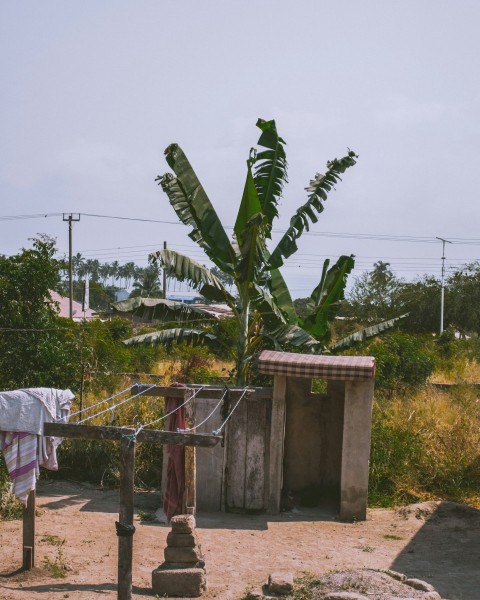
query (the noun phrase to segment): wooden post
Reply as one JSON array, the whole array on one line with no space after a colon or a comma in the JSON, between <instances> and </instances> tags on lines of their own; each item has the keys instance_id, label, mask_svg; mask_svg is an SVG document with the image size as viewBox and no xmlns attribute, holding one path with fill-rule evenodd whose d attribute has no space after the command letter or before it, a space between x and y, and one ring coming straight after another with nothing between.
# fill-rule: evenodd
<instances>
[{"instance_id":1,"label":"wooden post","mask_svg":"<svg viewBox=\"0 0 480 600\"><path fill-rule=\"evenodd\" d=\"M134 501L134 472L135 450L135 442L127 437L123 437L121 441L120 466L120 489L119 494L120 498L119 521L119 525L129 528L133 527ZM133 533L130 535L119 535L118 540L118 600L131 600L132 596L132 570L133 548ZM126 435L135 433L133 430L126 430Z\"/></svg>"},{"instance_id":2,"label":"wooden post","mask_svg":"<svg viewBox=\"0 0 480 600\"><path fill-rule=\"evenodd\" d=\"M35 565L35 490L32 490L29 494L27 501L27 505L24 509L23 514L23 570L31 570Z\"/></svg>"},{"instance_id":3,"label":"wooden post","mask_svg":"<svg viewBox=\"0 0 480 600\"><path fill-rule=\"evenodd\" d=\"M196 512L196 448L192 446L185 446L185 487L183 503L184 503L184 512L195 516ZM196 421L195 398L190 403L186 405L186 427L190 428L194 426ZM193 390L185 392L185 400L194 394Z\"/></svg>"},{"instance_id":4,"label":"wooden post","mask_svg":"<svg viewBox=\"0 0 480 600\"><path fill-rule=\"evenodd\" d=\"M284 442L285 432L286 399L287 381L286 376L280 375L275 375L274 380L272 406L271 427L269 457L268 498L268 512L275 514L280 512L281 496L283 477Z\"/></svg>"}]
</instances>

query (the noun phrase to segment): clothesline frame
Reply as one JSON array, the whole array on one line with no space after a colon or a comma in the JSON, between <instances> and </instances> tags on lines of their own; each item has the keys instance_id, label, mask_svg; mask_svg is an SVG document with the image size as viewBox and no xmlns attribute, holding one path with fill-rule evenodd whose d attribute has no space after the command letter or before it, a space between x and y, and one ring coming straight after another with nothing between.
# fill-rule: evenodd
<instances>
[{"instance_id":1,"label":"clothesline frame","mask_svg":"<svg viewBox=\"0 0 480 600\"><path fill-rule=\"evenodd\" d=\"M163 445L170 444L198 447L212 447L216 445L224 438L220 435L172 432L167 431L144 429L138 432L133 428L127 428L108 426L82 425L56 423L45 423L44 428L44 435L68 438L101 440L120 442L120 476L119 499L119 523L127 527L133 527L134 507L134 486L135 452L136 441ZM118 600L131 600L132 592L133 536L118 536L118 575L117 596Z\"/></svg>"},{"instance_id":2,"label":"clothesline frame","mask_svg":"<svg viewBox=\"0 0 480 600\"><path fill-rule=\"evenodd\" d=\"M132 427L123 427L79 424L71 423L44 423L44 436L120 442L120 478L119 501L119 521L123 526L133 527L134 507L134 485L135 451L136 443L150 443L162 445L169 444L180 445L191 448L193 453L196 447L214 447L225 438L223 434L186 432L174 432L155 429L136 429ZM137 384L131 390L144 396L172 397L186 400L190 396L197 398L220 399L225 392L225 386L188 385L183 388ZM133 536L118 536L118 575L117 596L118 600L132 600ZM24 568L34 567L35 503L35 491L29 497L23 520L23 538ZM263 389L229 388L231 400L238 400L243 396L253 394L262 394ZM195 485L194 469L191 474L191 485ZM264 394L268 394L267 387ZM195 461L193 456L193 466ZM195 494L193 489L193 499Z\"/></svg>"}]
</instances>

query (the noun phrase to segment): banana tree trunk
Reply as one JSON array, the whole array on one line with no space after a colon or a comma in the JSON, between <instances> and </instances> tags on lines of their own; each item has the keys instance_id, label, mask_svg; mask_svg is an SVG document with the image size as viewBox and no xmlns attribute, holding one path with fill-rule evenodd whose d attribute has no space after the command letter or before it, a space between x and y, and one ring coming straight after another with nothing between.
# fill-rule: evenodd
<instances>
[{"instance_id":1,"label":"banana tree trunk","mask_svg":"<svg viewBox=\"0 0 480 600\"><path fill-rule=\"evenodd\" d=\"M247 382L248 369L249 365L248 348L249 327L250 305L248 290L242 290L240 301L241 305L239 317L239 336L237 344L237 355L236 362L237 380L236 382L238 386L245 386Z\"/></svg>"}]
</instances>

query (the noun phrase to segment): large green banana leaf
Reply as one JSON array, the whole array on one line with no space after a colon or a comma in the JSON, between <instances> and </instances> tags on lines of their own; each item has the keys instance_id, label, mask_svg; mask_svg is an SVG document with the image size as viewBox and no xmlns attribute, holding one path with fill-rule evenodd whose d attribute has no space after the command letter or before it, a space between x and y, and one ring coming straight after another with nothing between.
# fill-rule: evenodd
<instances>
[{"instance_id":1,"label":"large green banana leaf","mask_svg":"<svg viewBox=\"0 0 480 600\"><path fill-rule=\"evenodd\" d=\"M285 142L278 134L276 128L275 120L266 121L259 118L256 125L263 131L258 141L258 145L266 149L256 154L254 162L254 181L261 204L262 211L267 218L267 224L266 236L270 237L273 219L278 216L277 206L282 193L283 186L287 181L287 162L284 148Z\"/></svg>"},{"instance_id":2,"label":"large green banana leaf","mask_svg":"<svg viewBox=\"0 0 480 600\"><path fill-rule=\"evenodd\" d=\"M235 256L234 250L213 206L184 153L177 144L171 144L165 151L167 162L175 173L177 177L167 174L157 178L169 198L171 204L181 221L193 228L189 236L202 247L213 262L222 269L231 271Z\"/></svg>"},{"instance_id":3,"label":"large green banana leaf","mask_svg":"<svg viewBox=\"0 0 480 600\"><path fill-rule=\"evenodd\" d=\"M401 319L405 318L409 313L397 317L366 328L343 338L329 347L329 350L334 352L348 348L354 345L354 343L362 342L371 337L373 337L391 328Z\"/></svg>"},{"instance_id":4,"label":"large green banana leaf","mask_svg":"<svg viewBox=\"0 0 480 600\"><path fill-rule=\"evenodd\" d=\"M307 305L309 310L308 316L304 319L300 321L301 326L318 340L325 342L330 338L330 322L338 311L339 305L339 301L344 298L344 292L348 275L354 267L354 260L353 256L341 256L332 268L328 269L329 263L328 259L325 261L321 279L319 283L313 292Z\"/></svg>"},{"instance_id":5,"label":"large green banana leaf","mask_svg":"<svg viewBox=\"0 0 480 600\"><path fill-rule=\"evenodd\" d=\"M267 292L255 284L252 284L252 289L254 293L252 295L252 305L260 314L265 325L270 329L281 327L287 324L287 320L275 301Z\"/></svg>"},{"instance_id":6,"label":"large green banana leaf","mask_svg":"<svg viewBox=\"0 0 480 600\"><path fill-rule=\"evenodd\" d=\"M150 255L150 259L158 262L168 275L175 278L179 281L187 281L194 289L198 289L203 296L212 301L219 302L225 302L230 306L234 305L234 298L227 291L218 278L213 275L209 269L190 258L182 254L167 249L159 251Z\"/></svg>"},{"instance_id":7,"label":"large green banana leaf","mask_svg":"<svg viewBox=\"0 0 480 600\"><path fill-rule=\"evenodd\" d=\"M273 269L269 272L271 276L267 283L271 294L276 304L283 314L289 324L297 324L298 318L288 287L281 273L278 269Z\"/></svg>"},{"instance_id":8,"label":"large green banana leaf","mask_svg":"<svg viewBox=\"0 0 480 600\"><path fill-rule=\"evenodd\" d=\"M302 234L304 230L309 231L310 222L315 223L318 221L318 216L324 209L323 203L327 198L327 194L340 179L340 174L350 167L356 164L357 155L353 151L349 151L347 155L340 159L335 159L327 163L328 171L324 174L317 174L306 189L308 193L308 201L296 211L295 215L291 219L289 227L272 253L270 259L270 264L272 268L280 267L283 263L285 258L289 257L298 249L296 241Z\"/></svg>"},{"instance_id":9,"label":"large green banana leaf","mask_svg":"<svg viewBox=\"0 0 480 600\"><path fill-rule=\"evenodd\" d=\"M247 175L243 193L234 228L235 238L238 244L240 255L235 267L235 276L240 284L257 281L265 264L265 230L266 220L262 212L262 206L254 182L249 161L247 161Z\"/></svg>"},{"instance_id":10,"label":"large green banana leaf","mask_svg":"<svg viewBox=\"0 0 480 600\"><path fill-rule=\"evenodd\" d=\"M276 350L283 351L285 343L296 347L300 347L309 352L321 353L322 349L322 344L303 329L301 327L294 325L284 325L272 330L265 329L262 333L262 336L272 342Z\"/></svg>"}]
</instances>

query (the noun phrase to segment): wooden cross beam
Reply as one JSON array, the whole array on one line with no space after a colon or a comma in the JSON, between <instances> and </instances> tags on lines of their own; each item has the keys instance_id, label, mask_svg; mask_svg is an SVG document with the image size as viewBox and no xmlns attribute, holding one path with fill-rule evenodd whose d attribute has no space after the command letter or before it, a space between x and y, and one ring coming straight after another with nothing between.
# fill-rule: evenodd
<instances>
[{"instance_id":1,"label":"wooden cross beam","mask_svg":"<svg viewBox=\"0 0 480 600\"><path fill-rule=\"evenodd\" d=\"M168 386L140 384L136 384L134 389L135 393L141 393L141 396L157 396L182 398L188 393L194 392L196 399L221 399L225 391L225 386L215 385L188 384L188 388L173 388ZM251 388L229 387L228 390L232 401L237 400L239 397L244 395L256 398L271 398L272 394L272 387L259 387Z\"/></svg>"},{"instance_id":2,"label":"wooden cross beam","mask_svg":"<svg viewBox=\"0 0 480 600\"><path fill-rule=\"evenodd\" d=\"M132 439L135 435L135 442L144 442L158 444L170 444L187 446L206 447L212 447L216 445L221 441L223 436L211 434L201 434L186 432L175 432L156 430L141 429L137 434L134 428L126 428L110 426L79 425L72 423L66 424L62 423L44 423L44 435L49 436L116 441L121 441L126 438Z\"/></svg>"},{"instance_id":3,"label":"wooden cross beam","mask_svg":"<svg viewBox=\"0 0 480 600\"><path fill-rule=\"evenodd\" d=\"M116 441L121 442L120 462L119 521L120 526L117 530L118 538L118 577L117 596L118 600L132 600L132 590L133 529L133 515L135 451L135 442L144 442L158 444L170 444L194 447L212 447L222 440L222 436L211 434L203 434L174 432L142 429L137 434L136 429L107 426L92 426L72 424L52 423L44 423L44 436L51 436ZM29 515L33 522L29 524L34 528L34 511ZM167 388L170 396L176 388Z\"/></svg>"}]
</instances>

